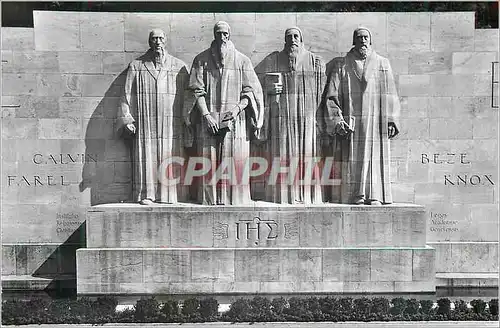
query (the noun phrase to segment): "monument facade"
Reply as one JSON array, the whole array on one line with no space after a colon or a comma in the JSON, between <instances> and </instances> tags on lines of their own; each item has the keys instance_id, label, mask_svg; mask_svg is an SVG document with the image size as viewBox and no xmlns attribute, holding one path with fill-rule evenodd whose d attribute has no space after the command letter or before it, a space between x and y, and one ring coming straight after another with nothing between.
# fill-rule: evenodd
<instances>
[{"instance_id":1,"label":"monument facade","mask_svg":"<svg viewBox=\"0 0 500 328\"><path fill-rule=\"evenodd\" d=\"M130 293L136 290L165 293L195 293L201 290L256 291L273 293L287 285L288 290L358 291L383 290L432 290L433 268L437 286L470 287L498 286L498 223L497 178L498 75L498 29L475 29L473 13L184 13L99 13L34 11L34 28L2 28L2 132L3 186L2 201L3 291L44 288L75 280L77 268L89 268L79 273L78 288L81 294ZM130 141L115 133L129 63L145 54L147 33L158 26L165 31L168 53L188 64L214 40L213 25L222 19L231 25L230 39L255 67L283 45L283 31L292 26L300 26L306 50L326 60L344 56L352 39L352 32L360 23L370 29L374 50L390 62L400 103L399 134L390 141L392 205L369 206L327 204L323 212L317 205L253 203L226 207L179 203L175 205L120 204L132 200L133 165ZM194 147L184 147L186 160L193 157ZM187 132L185 118L180 117L182 134ZM187 138L174 135L175 142L185 142ZM217 269L233 267L238 269L233 273ZM312 283L298 283L311 276ZM279 100L286 97L283 89ZM290 267L290 262L303 263Z\"/></svg>"},{"instance_id":2,"label":"monument facade","mask_svg":"<svg viewBox=\"0 0 500 328\"><path fill-rule=\"evenodd\" d=\"M230 28L227 22L219 21L214 26L214 40L210 48L195 57L191 70L185 113L186 135L194 134L193 140L187 139L186 145L196 144L195 161L203 157L202 169L198 170L188 161L186 176L192 176L194 171L202 171L199 191L202 205L185 204L173 206L141 208L133 205L117 204L97 206L89 210L87 217L87 248L77 251L77 286L79 295L120 294L214 295L221 296L255 293L266 295L278 295L310 293L354 293L435 292L434 249L425 245L425 217L423 207L416 205L403 205L360 211L351 206L321 205L321 180L318 173L313 184L315 160L310 167L304 166L307 159L319 158L320 153L316 143L320 136L316 128L324 84L324 66L318 57L304 49L302 32L298 26L285 30L285 52L268 55L262 65L267 101L277 102L279 106L266 106L269 113L263 113L262 88L249 59L235 50L230 40ZM264 114L269 118L265 133L271 157L277 155L278 161L273 160L267 188L271 189L271 202L252 202L249 182L231 178L238 173L234 164L227 166L227 160L248 159L251 140L258 141ZM364 176L376 176L380 167L379 162L389 161L389 157L383 158L384 152L364 144L381 142L366 132L385 123L386 128L395 129L395 125L379 119L388 109L384 106L348 106L360 122L357 148L373 150L367 156L348 153L354 163L362 165L363 174L353 175L356 185L368 184L382 190L391 186L380 184L380 179L363 181ZM399 105L391 74L373 77L372 67L366 74L377 81L366 92L378 102L387 95ZM281 184L273 191L272 176L276 165L291 178L285 190ZM360 52L370 39L365 37L367 29L358 29L354 32L355 50ZM390 70L386 60L371 53L367 65L375 66L379 71ZM348 90L347 98L361 103L359 97L365 90L360 85L355 91ZM298 189L293 179L302 171L311 178L301 180ZM339 123L346 134L355 131L343 121ZM325 92L328 101L335 97L330 84ZM382 204L371 194L366 194L371 205ZM223 174L229 177L225 183L216 183ZM359 187L350 192L356 197L360 196ZM336 110L341 118L341 109L324 109L328 113ZM391 90L379 88L379 84L390 85ZM284 91L283 104L277 97ZM282 159L290 166L283 170ZM294 159L298 161L297 168L292 169ZM211 165L210 170L202 170L207 163ZM372 238L380 233L384 238ZM225 208L212 205L231 205ZM286 203L285 208L275 203ZM267 160L261 157L259 165ZM392 203L383 197L385 204Z\"/></svg>"}]
</instances>

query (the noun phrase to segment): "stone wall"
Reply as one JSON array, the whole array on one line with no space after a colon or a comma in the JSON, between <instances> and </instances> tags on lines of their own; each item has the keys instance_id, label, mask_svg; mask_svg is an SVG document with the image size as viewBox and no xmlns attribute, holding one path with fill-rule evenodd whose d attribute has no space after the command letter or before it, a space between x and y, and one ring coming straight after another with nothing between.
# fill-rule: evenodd
<instances>
[{"instance_id":1,"label":"stone wall","mask_svg":"<svg viewBox=\"0 0 500 328\"><path fill-rule=\"evenodd\" d=\"M195 55L211 44L213 23L226 19L232 26L232 38L237 48L251 58L255 66L269 53L283 48L285 28L296 25L303 30L306 48L323 56L326 62L350 50L353 29L362 23L373 31L373 48L390 59L395 74L402 106L400 134L392 143L394 201L424 205L428 211L428 240L436 249L436 272L441 273L471 273L480 274L498 272L498 107L498 83L493 87L493 80L498 81L498 29L474 30L474 12L438 13L261 13L208 14L47 12L34 12L34 28L2 28L2 184L4 188L2 199L3 276L45 276L50 278L74 272L74 248L85 240L85 209L90 205L128 200L130 190L130 166L127 145L114 134L114 118L127 64L146 51L148 31L154 27L162 27L168 34L167 47L170 53L190 65Z\"/></svg>"}]
</instances>

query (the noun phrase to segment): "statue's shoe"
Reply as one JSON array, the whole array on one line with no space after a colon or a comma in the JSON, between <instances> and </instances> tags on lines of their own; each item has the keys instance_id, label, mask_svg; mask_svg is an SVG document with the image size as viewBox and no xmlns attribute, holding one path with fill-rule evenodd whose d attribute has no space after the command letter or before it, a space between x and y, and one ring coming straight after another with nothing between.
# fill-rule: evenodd
<instances>
[{"instance_id":1,"label":"statue's shoe","mask_svg":"<svg viewBox=\"0 0 500 328\"><path fill-rule=\"evenodd\" d=\"M365 199L361 197L359 198L357 198L353 203L353 204L358 205L364 205L365 203Z\"/></svg>"},{"instance_id":2,"label":"statue's shoe","mask_svg":"<svg viewBox=\"0 0 500 328\"><path fill-rule=\"evenodd\" d=\"M154 202L150 199L144 199L139 202L142 205L152 205L153 203Z\"/></svg>"},{"instance_id":3,"label":"statue's shoe","mask_svg":"<svg viewBox=\"0 0 500 328\"><path fill-rule=\"evenodd\" d=\"M382 205L382 203L380 201L376 200L372 200L368 203L371 205Z\"/></svg>"}]
</instances>

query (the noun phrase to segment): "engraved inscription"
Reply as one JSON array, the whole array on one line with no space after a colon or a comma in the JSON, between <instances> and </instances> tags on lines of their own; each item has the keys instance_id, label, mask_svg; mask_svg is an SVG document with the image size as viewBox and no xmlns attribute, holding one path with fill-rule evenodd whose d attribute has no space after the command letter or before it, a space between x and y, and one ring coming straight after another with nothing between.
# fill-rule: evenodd
<instances>
[{"instance_id":1,"label":"engraved inscription","mask_svg":"<svg viewBox=\"0 0 500 328\"><path fill-rule=\"evenodd\" d=\"M242 219L236 222L236 240L245 239L247 240L252 239L256 240L255 244L258 244L258 241L262 239L267 240L272 240L278 238L278 225L276 221L272 220L263 220L258 217L253 217L255 218L249 220Z\"/></svg>"},{"instance_id":2,"label":"engraved inscription","mask_svg":"<svg viewBox=\"0 0 500 328\"><path fill-rule=\"evenodd\" d=\"M495 180L492 174L460 174L456 175L448 174L444 174L444 185L455 186L467 185L470 186L495 185ZM429 164L438 165L454 165L458 164L463 165L467 165L472 163L466 158L468 153L435 153L433 154L421 153L421 163L425 165Z\"/></svg>"},{"instance_id":3,"label":"engraved inscription","mask_svg":"<svg viewBox=\"0 0 500 328\"><path fill-rule=\"evenodd\" d=\"M286 239L290 239L295 238L299 235L298 226L297 224L291 223L285 223L284 226L284 238Z\"/></svg>"},{"instance_id":4,"label":"engraved inscription","mask_svg":"<svg viewBox=\"0 0 500 328\"><path fill-rule=\"evenodd\" d=\"M213 229L212 228L214 238L218 240L227 239L229 235L228 231L229 225L225 223L218 222L214 224Z\"/></svg>"},{"instance_id":5,"label":"engraved inscription","mask_svg":"<svg viewBox=\"0 0 500 328\"><path fill-rule=\"evenodd\" d=\"M430 227L430 231L435 232L457 232L460 230L457 226L459 222L458 220L452 220L448 219L448 213L438 213L430 212L431 223Z\"/></svg>"}]
</instances>

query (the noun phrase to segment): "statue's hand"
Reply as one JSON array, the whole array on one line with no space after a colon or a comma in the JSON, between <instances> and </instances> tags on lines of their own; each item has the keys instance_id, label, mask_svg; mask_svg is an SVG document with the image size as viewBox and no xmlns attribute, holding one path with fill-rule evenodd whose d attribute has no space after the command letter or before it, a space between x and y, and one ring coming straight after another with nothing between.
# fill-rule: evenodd
<instances>
[{"instance_id":1,"label":"statue's hand","mask_svg":"<svg viewBox=\"0 0 500 328\"><path fill-rule=\"evenodd\" d=\"M235 118L237 118L241 111L239 106L235 106L231 111L232 115L232 119L235 120L237 119Z\"/></svg>"},{"instance_id":2,"label":"statue's hand","mask_svg":"<svg viewBox=\"0 0 500 328\"><path fill-rule=\"evenodd\" d=\"M335 133L338 135L342 136L346 136L352 133L353 131L349 125L343 120L342 120L335 125Z\"/></svg>"},{"instance_id":3,"label":"statue's hand","mask_svg":"<svg viewBox=\"0 0 500 328\"><path fill-rule=\"evenodd\" d=\"M395 123L393 122L389 122L388 125L388 136L390 140L399 134L399 131Z\"/></svg>"},{"instance_id":4,"label":"statue's hand","mask_svg":"<svg viewBox=\"0 0 500 328\"><path fill-rule=\"evenodd\" d=\"M209 114L207 114L203 116L207 125L208 129L211 133L215 135L218 131L219 129L217 121Z\"/></svg>"},{"instance_id":5,"label":"statue's hand","mask_svg":"<svg viewBox=\"0 0 500 328\"><path fill-rule=\"evenodd\" d=\"M130 124L126 124L125 127L126 132L130 134L131 135L135 135L136 131L136 128L134 124L132 123L128 123Z\"/></svg>"}]
</instances>

